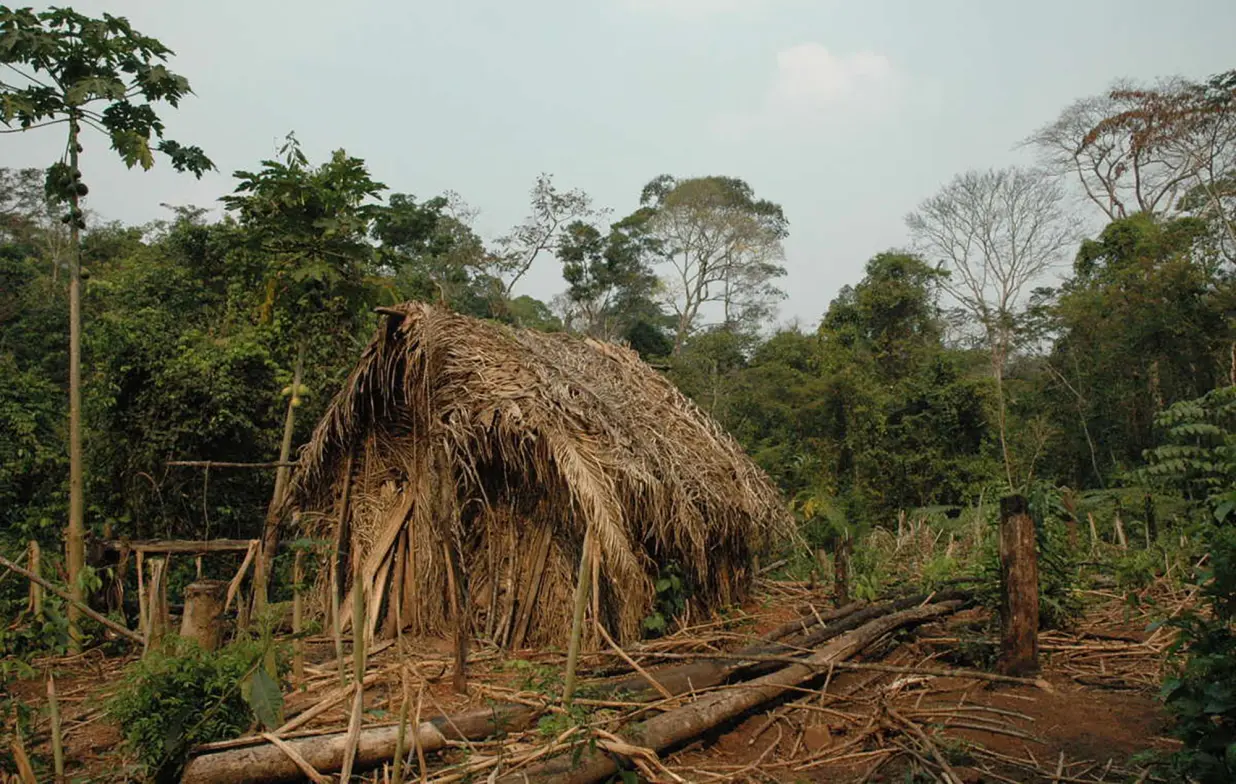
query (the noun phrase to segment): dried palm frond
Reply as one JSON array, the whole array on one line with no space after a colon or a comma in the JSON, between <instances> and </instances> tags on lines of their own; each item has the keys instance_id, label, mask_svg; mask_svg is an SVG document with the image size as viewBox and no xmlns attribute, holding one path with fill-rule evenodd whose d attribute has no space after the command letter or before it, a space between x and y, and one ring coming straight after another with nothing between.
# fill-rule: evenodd
<instances>
[{"instance_id":1,"label":"dried palm frond","mask_svg":"<svg viewBox=\"0 0 1236 784\"><path fill-rule=\"evenodd\" d=\"M413 633L438 633L451 625L445 556L457 552L470 592L473 630L513 629L512 614L532 613L528 643L561 643L569 625L571 584L586 528L590 527L601 547L601 616L622 642L635 637L654 600L653 584L659 564L677 560L695 590L694 604L705 611L740 601L750 588L752 556L792 530L790 514L771 482L724 430L628 348L570 336L524 330L466 317L427 304L407 303L392 309L301 453L286 501L321 533L339 524L334 509L344 482L353 482L348 540L362 552L363 578L376 589L368 623L373 630L382 613L392 613L395 575L401 575L402 617ZM550 541L537 586L529 587L537 559L529 552L537 526L548 526ZM355 451L353 475L343 477L344 457Z\"/></svg>"}]
</instances>

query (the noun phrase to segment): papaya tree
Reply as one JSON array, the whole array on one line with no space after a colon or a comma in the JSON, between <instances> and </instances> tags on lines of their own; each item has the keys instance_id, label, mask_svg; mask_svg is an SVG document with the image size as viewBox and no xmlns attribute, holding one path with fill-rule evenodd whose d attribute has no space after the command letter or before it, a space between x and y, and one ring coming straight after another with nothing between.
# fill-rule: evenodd
<instances>
[{"instance_id":1,"label":"papaya tree","mask_svg":"<svg viewBox=\"0 0 1236 784\"><path fill-rule=\"evenodd\" d=\"M338 149L322 166L311 166L293 133L288 135L277 160L265 160L258 172L238 171L236 191L220 200L235 214L243 231L245 250L263 265L265 288L257 316L260 322L280 326L295 347L296 357L291 385L284 391L289 398L274 490L265 524L258 574L266 578L255 583L255 604L262 605L278 538L278 521L275 514L287 483L296 409L307 389L303 383L305 358L311 336L315 343L344 342L354 337L373 287L376 251L369 240L376 218L382 214L376 200L386 186L371 179L364 161Z\"/></svg>"},{"instance_id":2,"label":"papaya tree","mask_svg":"<svg viewBox=\"0 0 1236 784\"><path fill-rule=\"evenodd\" d=\"M201 149L164 138L164 126L153 105L162 102L174 108L192 91L186 78L170 71L164 64L174 52L160 42L135 30L125 18L104 14L96 19L63 7L41 11L0 5L0 121L3 133L17 133L58 126L65 135L64 153L47 171L46 187L49 197L69 206L62 219L70 229L68 280L70 336L69 379L69 443L70 465L68 528L66 534L66 557L71 594L80 603L83 593L79 578L84 562L85 537L81 408L81 232L85 227L82 201L88 192L79 164L88 131L100 133L128 167L152 168L156 151L168 157L174 169L200 176L214 166ZM70 633L75 646L80 645L79 610L69 606Z\"/></svg>"}]
</instances>

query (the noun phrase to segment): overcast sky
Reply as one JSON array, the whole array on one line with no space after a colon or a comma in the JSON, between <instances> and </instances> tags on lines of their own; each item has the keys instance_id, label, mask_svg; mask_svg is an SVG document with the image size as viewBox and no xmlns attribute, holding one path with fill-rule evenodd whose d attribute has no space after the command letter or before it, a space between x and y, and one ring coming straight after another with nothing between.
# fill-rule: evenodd
<instances>
[{"instance_id":1,"label":"overcast sky","mask_svg":"<svg viewBox=\"0 0 1236 784\"><path fill-rule=\"evenodd\" d=\"M814 325L840 286L857 281L868 257L905 241L903 216L959 171L1024 162L1016 143L1076 98L1102 91L1114 78L1202 77L1233 67L1236 3L1231 0L1115 0L1014 2L989 0L416 0L213 0L195 3L161 0L71 2L82 13L116 13L177 51L171 67L189 78L197 95L165 115L169 138L202 146L220 169L200 182L161 166L149 173L126 171L98 141L89 141L83 167L92 189L89 207L105 217L138 223L166 215L159 203L209 205L232 187L231 173L273 155L278 138L294 129L315 163L339 146L367 160L374 176L394 190L426 198L451 188L480 210L477 229L488 240L522 219L536 174L549 171L561 187L580 187L621 216L635 207L641 186L657 174L738 176L784 207L791 222L782 320ZM63 147L57 132L3 136L0 166L45 166ZM556 262L546 258L521 288L546 300L562 287Z\"/></svg>"}]
</instances>

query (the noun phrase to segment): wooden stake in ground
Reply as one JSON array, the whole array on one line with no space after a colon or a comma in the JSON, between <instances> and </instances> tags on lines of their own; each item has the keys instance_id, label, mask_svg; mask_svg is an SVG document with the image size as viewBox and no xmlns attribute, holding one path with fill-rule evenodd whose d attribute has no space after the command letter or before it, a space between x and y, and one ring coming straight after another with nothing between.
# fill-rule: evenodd
<instances>
[{"instance_id":1,"label":"wooden stake in ground","mask_svg":"<svg viewBox=\"0 0 1236 784\"><path fill-rule=\"evenodd\" d=\"M332 551L329 564L330 573L330 612L333 637L338 665L340 684L346 683L342 636L340 597L344 581L341 574L341 552L349 521L350 504L355 448L350 448L347 454L343 471L344 483L339 506L339 516L336 523Z\"/></svg>"},{"instance_id":2,"label":"wooden stake in ground","mask_svg":"<svg viewBox=\"0 0 1236 784\"><path fill-rule=\"evenodd\" d=\"M36 619L42 617L43 601L43 587L33 580L30 582L29 601L29 608ZM41 551L38 542L32 539L29 543L28 558L28 569L32 574L39 575L41 570Z\"/></svg>"},{"instance_id":3,"label":"wooden stake in ground","mask_svg":"<svg viewBox=\"0 0 1236 784\"><path fill-rule=\"evenodd\" d=\"M1039 608L1037 554L1034 523L1029 514L1026 499L1018 494L1001 499L1000 546L1002 606L1002 645L998 670L1009 675L1022 675L1037 672Z\"/></svg>"},{"instance_id":4,"label":"wooden stake in ground","mask_svg":"<svg viewBox=\"0 0 1236 784\"><path fill-rule=\"evenodd\" d=\"M149 593L147 601L148 620L147 649L158 642L167 631L170 624L167 596L167 583L166 560L162 558L151 558L146 560L150 567L150 578L147 584Z\"/></svg>"},{"instance_id":5,"label":"wooden stake in ground","mask_svg":"<svg viewBox=\"0 0 1236 784\"><path fill-rule=\"evenodd\" d=\"M49 707L50 730L54 769L57 783L63 781L64 775L64 757L61 718L55 687L54 676L49 671L47 682L47 691Z\"/></svg>"},{"instance_id":6,"label":"wooden stake in ground","mask_svg":"<svg viewBox=\"0 0 1236 784\"><path fill-rule=\"evenodd\" d=\"M575 686L577 665L585 612L587 607L591 584L592 532L590 525L586 531L583 543L579 570L574 600L573 616L564 681L563 701L568 707L571 703Z\"/></svg>"},{"instance_id":7,"label":"wooden stake in ground","mask_svg":"<svg viewBox=\"0 0 1236 784\"><path fill-rule=\"evenodd\" d=\"M304 679L304 665L305 645L304 641L300 636L303 626L304 602L302 584L304 579L303 564L303 551L298 549L295 553L293 567L293 633L296 638L293 643L293 677L300 684Z\"/></svg>"},{"instance_id":8,"label":"wooden stake in ground","mask_svg":"<svg viewBox=\"0 0 1236 784\"><path fill-rule=\"evenodd\" d=\"M184 594L184 608L180 631L181 637L194 640L205 650L212 651L218 648L222 635L221 620L228 584L223 580L200 580L185 587Z\"/></svg>"},{"instance_id":9,"label":"wooden stake in ground","mask_svg":"<svg viewBox=\"0 0 1236 784\"><path fill-rule=\"evenodd\" d=\"M837 607L842 607L849 603L849 590L848 571L851 540L847 531L839 536L836 542L834 552L834 600Z\"/></svg>"},{"instance_id":10,"label":"wooden stake in ground","mask_svg":"<svg viewBox=\"0 0 1236 784\"><path fill-rule=\"evenodd\" d=\"M1118 498L1115 503L1114 520L1114 531L1118 546L1123 550L1128 548L1128 544L1123 522L1123 513L1122 506Z\"/></svg>"},{"instance_id":11,"label":"wooden stake in ground","mask_svg":"<svg viewBox=\"0 0 1236 784\"><path fill-rule=\"evenodd\" d=\"M1150 494L1146 494L1144 498L1144 512L1148 549L1158 538L1158 530L1155 507L1153 498Z\"/></svg>"}]
</instances>

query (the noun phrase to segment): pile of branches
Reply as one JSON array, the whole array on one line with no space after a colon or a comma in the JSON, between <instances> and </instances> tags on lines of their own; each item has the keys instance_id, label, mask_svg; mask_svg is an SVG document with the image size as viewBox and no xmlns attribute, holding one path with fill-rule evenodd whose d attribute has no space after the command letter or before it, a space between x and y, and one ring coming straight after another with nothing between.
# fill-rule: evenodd
<instances>
[{"instance_id":1,"label":"pile of branches","mask_svg":"<svg viewBox=\"0 0 1236 784\"><path fill-rule=\"evenodd\" d=\"M592 677L569 706L560 703L556 694L518 684L477 683L473 692L487 707L421 720L422 712L436 707L425 684L444 673L426 673L425 663L401 656L393 665L377 665L364 677L367 683L394 676L403 683L402 706L415 702L416 712L400 708L407 721L365 727L358 732L304 729L307 722L342 701L336 694L317 697L308 709L274 732L201 748L185 769L183 781L199 784L243 779L255 782L318 780L342 768L353 734L355 769L389 765L398 755L403 776L411 765L423 781L445 783L481 776L496 782L550 779L581 784L604 780L618 771L636 769L650 780L682 780L661 762L664 755L719 732L758 711L835 710L830 685L839 673L855 671L912 678L943 677L1036 684L977 671L856 661L877 656L907 630L944 619L965 607L971 597L960 590L892 598L873 603L855 602L829 612L810 602L800 616L765 633L757 642L733 649L734 635L721 624L623 650L610 639L610 650L592 657ZM863 732L846 742L856 748L870 733ZM912 719L896 711L888 720ZM419 679L415 696L407 685ZM336 690L346 699L347 688Z\"/></svg>"}]
</instances>

